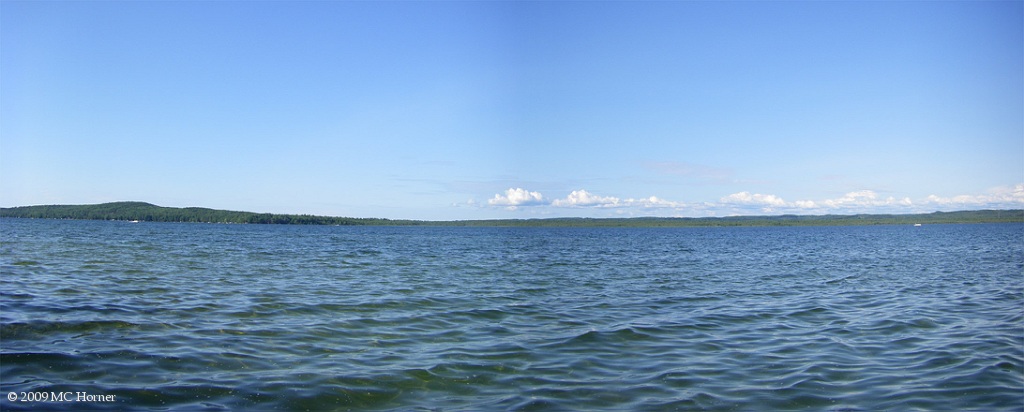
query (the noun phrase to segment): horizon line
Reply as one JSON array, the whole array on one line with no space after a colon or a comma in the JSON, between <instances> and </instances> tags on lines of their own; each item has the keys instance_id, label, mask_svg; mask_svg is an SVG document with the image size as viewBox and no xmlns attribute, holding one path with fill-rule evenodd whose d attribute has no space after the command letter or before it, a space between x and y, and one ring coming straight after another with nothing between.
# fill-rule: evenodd
<instances>
[{"instance_id":1,"label":"horizon line","mask_svg":"<svg viewBox=\"0 0 1024 412\"><path fill-rule=\"evenodd\" d=\"M437 220L394 218L341 216L333 215L318 215L302 213L287 213L257 212L241 210L217 209L201 206L163 206L143 201L115 201L90 204L47 204L0 207L1 210L48 207L83 207L125 204L134 204L169 209L200 209L218 212L240 213L258 215L285 216L299 216L315 218L370 220L402 222L441 223L478 222L523 221L568 220L586 220L605 221L655 219L662 220L710 220L735 218L764 219L773 219L789 217L804 218L845 218L861 216L890 217L924 216L940 214L972 212L1019 212L1024 213L1024 209L968 209L949 211L936 210L929 212L901 213L872 213L868 212L847 214L796 214L792 213L768 215L747 215L739 214L720 216L687 217L683 216L657 216L601 217L568 216L556 217L502 218Z\"/></svg>"}]
</instances>

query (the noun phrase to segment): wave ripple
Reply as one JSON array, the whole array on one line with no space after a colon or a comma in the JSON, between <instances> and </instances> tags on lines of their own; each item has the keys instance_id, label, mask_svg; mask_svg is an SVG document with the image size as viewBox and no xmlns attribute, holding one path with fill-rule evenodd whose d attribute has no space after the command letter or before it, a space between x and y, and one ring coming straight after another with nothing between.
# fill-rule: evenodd
<instances>
[{"instance_id":1,"label":"wave ripple","mask_svg":"<svg viewBox=\"0 0 1024 412\"><path fill-rule=\"evenodd\" d=\"M953 410L1024 411L1024 229L1021 225L898 227L658 229L335 228L3 220L0 265L6 287L0 291L0 392L80 392L116 395L117 402L88 404L0 401L3 410L274 410Z\"/></svg>"}]
</instances>

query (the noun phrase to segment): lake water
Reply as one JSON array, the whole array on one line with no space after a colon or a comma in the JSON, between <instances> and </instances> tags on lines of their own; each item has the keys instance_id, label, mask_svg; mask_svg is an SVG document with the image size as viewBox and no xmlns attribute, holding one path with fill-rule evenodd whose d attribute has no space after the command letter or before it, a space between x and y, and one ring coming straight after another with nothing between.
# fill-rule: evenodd
<instances>
[{"instance_id":1,"label":"lake water","mask_svg":"<svg viewBox=\"0 0 1024 412\"><path fill-rule=\"evenodd\" d=\"M583 228L334 227L189 224L0 219L0 406L5 410L676 410L1024 410L1024 224L838 227L615 229Z\"/></svg>"}]
</instances>

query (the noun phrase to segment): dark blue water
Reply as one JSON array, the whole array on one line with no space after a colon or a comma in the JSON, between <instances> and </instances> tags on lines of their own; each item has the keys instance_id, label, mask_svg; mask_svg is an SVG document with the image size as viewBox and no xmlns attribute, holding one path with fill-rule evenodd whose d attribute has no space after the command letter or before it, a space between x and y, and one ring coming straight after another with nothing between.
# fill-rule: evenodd
<instances>
[{"instance_id":1,"label":"dark blue water","mask_svg":"<svg viewBox=\"0 0 1024 412\"><path fill-rule=\"evenodd\" d=\"M1024 224L847 227L616 229L263 226L0 219L0 405L5 410L701 410L1024 410Z\"/></svg>"}]
</instances>

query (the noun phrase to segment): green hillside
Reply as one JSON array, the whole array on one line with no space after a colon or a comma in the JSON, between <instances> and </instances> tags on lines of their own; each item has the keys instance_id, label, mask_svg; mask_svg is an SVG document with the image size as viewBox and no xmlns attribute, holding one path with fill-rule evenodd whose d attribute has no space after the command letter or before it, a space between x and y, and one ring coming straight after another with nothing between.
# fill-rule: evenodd
<instances>
[{"instance_id":1,"label":"green hillside","mask_svg":"<svg viewBox=\"0 0 1024 412\"><path fill-rule=\"evenodd\" d=\"M575 218L433 221L400 220L243 212L194 207L183 208L163 207L143 202L116 202L93 205L53 205L0 208L0 217L99 220L116 220L158 222L185 222L265 224L350 225L420 225L445 226L559 227L695 227L718 226L800 226L970 223L1024 222L1024 210L986 210L897 215L886 214L822 215L741 216L714 218L669 218L651 217L629 218Z\"/></svg>"},{"instance_id":2,"label":"green hillside","mask_svg":"<svg viewBox=\"0 0 1024 412\"><path fill-rule=\"evenodd\" d=\"M188 222L256 224L303 224L326 225L376 225L397 223L386 219L329 217L306 215L272 214L219 210L195 207L181 208L163 207L143 202L116 202L93 205L54 205L5 208L0 209L0 216L5 217L92 220L131 220L161 222Z\"/></svg>"}]
</instances>

